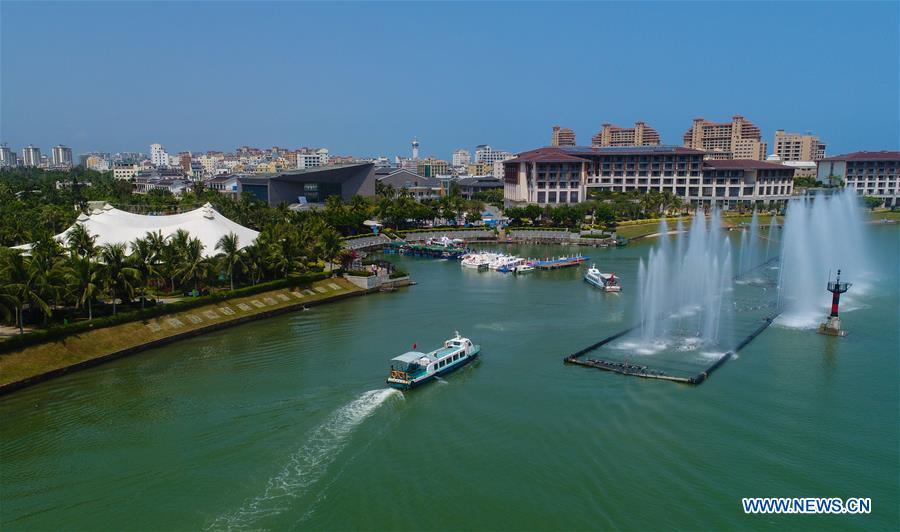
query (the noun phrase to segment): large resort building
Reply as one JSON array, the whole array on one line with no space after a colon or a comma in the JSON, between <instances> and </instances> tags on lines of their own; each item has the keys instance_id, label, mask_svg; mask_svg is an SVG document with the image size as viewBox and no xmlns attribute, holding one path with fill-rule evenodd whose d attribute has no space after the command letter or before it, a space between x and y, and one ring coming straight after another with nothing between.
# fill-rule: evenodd
<instances>
[{"instance_id":1,"label":"large resort building","mask_svg":"<svg viewBox=\"0 0 900 532\"><path fill-rule=\"evenodd\" d=\"M625 128L607 123L603 124L600 131L592 137L592 146L597 147L611 147L644 146L661 145L661 139L659 133L653 128L641 121L637 121L633 128Z\"/></svg>"},{"instance_id":2,"label":"large resort building","mask_svg":"<svg viewBox=\"0 0 900 532\"><path fill-rule=\"evenodd\" d=\"M748 159L761 161L766 159L767 144L762 140L760 129L740 115L734 115L731 122L720 123L707 121L702 118L695 118L691 127L684 133L683 142L684 147L707 152L707 159Z\"/></svg>"},{"instance_id":3,"label":"large resort building","mask_svg":"<svg viewBox=\"0 0 900 532\"><path fill-rule=\"evenodd\" d=\"M900 198L900 151L860 151L847 154L825 158L818 162L817 169L817 180L824 184L836 184L843 181L846 187L854 189L861 196L867 196L883 199L886 207L896 207Z\"/></svg>"},{"instance_id":4,"label":"large resort building","mask_svg":"<svg viewBox=\"0 0 900 532\"><path fill-rule=\"evenodd\" d=\"M556 205L584 201L591 191L637 192L669 192L692 204L715 204L730 208L740 203L784 201L790 197L793 187L793 169L783 165L754 160L706 160L706 151L674 146L644 146L637 147L546 147L524 152L504 163L504 197L508 204L523 204Z\"/></svg>"}]
</instances>

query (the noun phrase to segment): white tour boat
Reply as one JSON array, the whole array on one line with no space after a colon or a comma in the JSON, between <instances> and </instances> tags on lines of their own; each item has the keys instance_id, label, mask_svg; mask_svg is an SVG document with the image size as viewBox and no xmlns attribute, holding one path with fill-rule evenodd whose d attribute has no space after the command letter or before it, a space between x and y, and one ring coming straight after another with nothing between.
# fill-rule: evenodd
<instances>
[{"instance_id":1,"label":"white tour boat","mask_svg":"<svg viewBox=\"0 0 900 532\"><path fill-rule=\"evenodd\" d=\"M586 271L584 278L588 283L601 289L606 292L619 292L622 290L614 273L602 273L594 265Z\"/></svg>"},{"instance_id":2,"label":"white tour boat","mask_svg":"<svg viewBox=\"0 0 900 532\"><path fill-rule=\"evenodd\" d=\"M472 343L470 339L461 337L457 330L454 337L445 341L442 347L427 353L411 351L391 359L391 369L387 382L391 387L403 390L408 390L432 380L437 377L450 373L464 366L477 357L480 351L480 346Z\"/></svg>"}]
</instances>

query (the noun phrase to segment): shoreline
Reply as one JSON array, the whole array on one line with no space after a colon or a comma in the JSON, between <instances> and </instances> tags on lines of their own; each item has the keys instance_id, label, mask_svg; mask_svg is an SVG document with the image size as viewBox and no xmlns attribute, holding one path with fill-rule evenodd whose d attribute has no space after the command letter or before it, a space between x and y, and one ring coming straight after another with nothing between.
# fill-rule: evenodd
<instances>
[{"instance_id":1,"label":"shoreline","mask_svg":"<svg viewBox=\"0 0 900 532\"><path fill-rule=\"evenodd\" d=\"M304 287L283 288L219 302L204 306L147 319L124 323L85 332L0 355L0 375L14 374L9 380L4 376L0 377L0 397L42 382L170 343L262 319L297 311L301 309L379 292L381 287L363 289L340 277L318 281ZM412 283L406 278L389 283L394 286L408 286ZM35 363L39 364L39 369L29 370Z\"/></svg>"}]
</instances>

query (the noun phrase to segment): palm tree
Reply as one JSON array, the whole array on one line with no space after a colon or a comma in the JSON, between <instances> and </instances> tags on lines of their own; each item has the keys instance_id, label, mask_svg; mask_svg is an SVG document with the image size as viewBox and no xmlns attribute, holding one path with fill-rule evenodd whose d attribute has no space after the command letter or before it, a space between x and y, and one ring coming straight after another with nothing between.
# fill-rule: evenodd
<instances>
[{"instance_id":1,"label":"palm tree","mask_svg":"<svg viewBox=\"0 0 900 532\"><path fill-rule=\"evenodd\" d=\"M243 249L244 255L245 265L249 272L252 284L255 285L261 277L263 270L265 252L257 237L257 242Z\"/></svg>"},{"instance_id":2,"label":"palm tree","mask_svg":"<svg viewBox=\"0 0 900 532\"><path fill-rule=\"evenodd\" d=\"M76 223L68 233L66 240L69 250L81 257L85 257L90 258L94 256L96 252L96 236L91 235L88 229L82 223Z\"/></svg>"},{"instance_id":3,"label":"palm tree","mask_svg":"<svg viewBox=\"0 0 900 532\"><path fill-rule=\"evenodd\" d=\"M157 259L153 243L148 238L137 238L131 244L131 253L129 259L134 268L138 272L139 278L139 283L138 287L140 292L141 307L142 311L145 307L146 293L153 278L157 275L156 264Z\"/></svg>"},{"instance_id":4,"label":"palm tree","mask_svg":"<svg viewBox=\"0 0 900 532\"><path fill-rule=\"evenodd\" d=\"M113 316L116 312L118 297L130 296L133 292L134 284L138 279L140 274L136 269L128 265L125 244L119 243L113 244L109 243L100 247L101 276L104 286L110 293L113 305Z\"/></svg>"},{"instance_id":5,"label":"palm tree","mask_svg":"<svg viewBox=\"0 0 900 532\"><path fill-rule=\"evenodd\" d=\"M227 234L222 236L217 243L215 249L223 252L223 261L229 276L230 290L234 291L233 275L235 267L239 268L244 266L244 262L243 255L240 249L238 236L231 231Z\"/></svg>"},{"instance_id":6,"label":"palm tree","mask_svg":"<svg viewBox=\"0 0 900 532\"><path fill-rule=\"evenodd\" d=\"M327 228L320 236L323 259L329 263L330 270L333 270L333 262L341 252L342 248L342 241L339 233L335 229Z\"/></svg>"},{"instance_id":7,"label":"palm tree","mask_svg":"<svg viewBox=\"0 0 900 532\"><path fill-rule=\"evenodd\" d=\"M92 321L92 301L100 287L99 280L99 273L94 263L91 258L73 255L70 260L69 270L67 274L67 278L75 291L76 304L82 306L87 304L88 314L88 319Z\"/></svg>"},{"instance_id":8,"label":"palm tree","mask_svg":"<svg viewBox=\"0 0 900 532\"><path fill-rule=\"evenodd\" d=\"M14 297L15 308L20 334L24 334L24 307L27 302L30 307L39 309L44 315L49 316L51 312L50 307L42 297L37 282L36 276L29 260L20 252L8 252L4 256L2 275L5 290L8 296Z\"/></svg>"},{"instance_id":9,"label":"palm tree","mask_svg":"<svg viewBox=\"0 0 900 532\"><path fill-rule=\"evenodd\" d=\"M207 276L209 271L209 263L203 255L203 245L197 237L189 240L178 272L183 283L192 280L196 292L199 288L199 279Z\"/></svg>"}]
</instances>

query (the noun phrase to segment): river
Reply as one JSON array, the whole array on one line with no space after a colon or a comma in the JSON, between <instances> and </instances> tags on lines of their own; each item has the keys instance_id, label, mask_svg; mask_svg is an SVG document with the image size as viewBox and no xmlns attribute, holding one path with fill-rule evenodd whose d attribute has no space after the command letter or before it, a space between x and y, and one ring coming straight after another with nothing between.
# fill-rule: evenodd
<instances>
[{"instance_id":1,"label":"river","mask_svg":"<svg viewBox=\"0 0 900 532\"><path fill-rule=\"evenodd\" d=\"M193 338L56 379L0 398L0 526L5 530L34 529L498 529L821 528L896 529L900 521L900 400L898 350L898 227L870 226L865 230L882 270L866 283L875 286L843 314L847 338L824 337L813 332L773 325L699 387L627 377L562 363L563 356L633 323L638 259L647 255L650 242L616 249L583 249L603 271L615 271L625 288L621 294L601 294L584 283L575 269L521 276L465 271L455 262L395 257L419 284L393 293L358 297ZM420 350L435 348L456 330L482 344L482 358L458 372L420 389L403 393L384 388L389 359L417 343ZM742 496L872 497L873 512L866 516L761 516L742 513ZM518 253L545 256L575 249L521 246Z\"/></svg>"}]
</instances>

